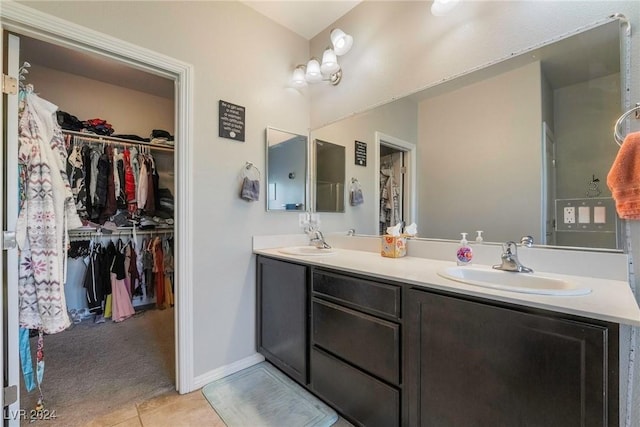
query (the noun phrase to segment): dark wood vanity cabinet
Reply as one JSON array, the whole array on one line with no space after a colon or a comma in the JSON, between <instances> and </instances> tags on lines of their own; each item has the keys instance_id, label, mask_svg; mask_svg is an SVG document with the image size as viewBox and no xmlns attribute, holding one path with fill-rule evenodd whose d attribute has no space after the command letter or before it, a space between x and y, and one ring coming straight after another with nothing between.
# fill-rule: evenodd
<instances>
[{"instance_id":1,"label":"dark wood vanity cabinet","mask_svg":"<svg viewBox=\"0 0 640 427\"><path fill-rule=\"evenodd\" d=\"M468 426L619 427L619 328L616 324L376 279L364 276L257 256L257 314L258 350L266 359L330 405L356 426L408 426L463 427Z\"/></svg>"},{"instance_id":2,"label":"dark wood vanity cabinet","mask_svg":"<svg viewBox=\"0 0 640 427\"><path fill-rule=\"evenodd\" d=\"M257 344L258 350L267 360L303 385L308 384L309 375L308 368L309 351L308 340L308 305L309 301L308 284L308 267L301 265L259 256L257 262Z\"/></svg>"},{"instance_id":3,"label":"dark wood vanity cabinet","mask_svg":"<svg viewBox=\"0 0 640 427\"><path fill-rule=\"evenodd\" d=\"M311 337L311 389L356 425L390 427L400 425L401 399L401 287L362 278L317 269L312 272Z\"/></svg>"},{"instance_id":4,"label":"dark wood vanity cabinet","mask_svg":"<svg viewBox=\"0 0 640 427\"><path fill-rule=\"evenodd\" d=\"M460 427L469 426L608 426L618 426L618 325L601 322L589 322L479 302L417 290L409 290L405 323L407 330L406 361L408 383L406 393L409 418L405 425L416 426Z\"/></svg>"}]
</instances>

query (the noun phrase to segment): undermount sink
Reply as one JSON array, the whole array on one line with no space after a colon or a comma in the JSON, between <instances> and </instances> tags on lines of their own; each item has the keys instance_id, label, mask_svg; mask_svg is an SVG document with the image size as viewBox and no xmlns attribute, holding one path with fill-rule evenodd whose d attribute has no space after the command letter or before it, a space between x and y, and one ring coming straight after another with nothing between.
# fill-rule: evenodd
<instances>
[{"instance_id":1,"label":"undermount sink","mask_svg":"<svg viewBox=\"0 0 640 427\"><path fill-rule=\"evenodd\" d=\"M308 245L310 246L303 246L287 247L279 249L278 251L285 254L301 256L321 256L332 255L336 253L336 250L333 248L318 248Z\"/></svg>"},{"instance_id":2,"label":"undermount sink","mask_svg":"<svg viewBox=\"0 0 640 427\"><path fill-rule=\"evenodd\" d=\"M524 293L546 295L569 296L585 295L591 293L591 288L581 287L574 283L565 280L543 276L535 273L520 273L510 272L487 268L461 267L450 267L438 271L438 275L447 279L473 285L495 289Z\"/></svg>"}]
</instances>

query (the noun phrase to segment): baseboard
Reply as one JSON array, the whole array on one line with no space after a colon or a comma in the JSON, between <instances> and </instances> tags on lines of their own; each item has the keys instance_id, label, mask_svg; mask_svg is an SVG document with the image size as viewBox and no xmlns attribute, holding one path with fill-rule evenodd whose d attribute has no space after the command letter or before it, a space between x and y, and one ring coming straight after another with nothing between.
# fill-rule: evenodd
<instances>
[{"instance_id":1,"label":"baseboard","mask_svg":"<svg viewBox=\"0 0 640 427\"><path fill-rule=\"evenodd\" d=\"M211 382L224 377L261 362L265 360L263 355L255 352L254 354L227 365L220 367L194 378L193 390L199 389Z\"/></svg>"}]
</instances>

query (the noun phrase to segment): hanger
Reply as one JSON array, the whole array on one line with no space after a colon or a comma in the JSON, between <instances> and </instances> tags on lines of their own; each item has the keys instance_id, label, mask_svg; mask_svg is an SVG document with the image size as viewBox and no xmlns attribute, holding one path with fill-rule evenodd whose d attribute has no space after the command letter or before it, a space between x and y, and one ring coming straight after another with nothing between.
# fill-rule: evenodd
<instances>
[{"instance_id":1,"label":"hanger","mask_svg":"<svg viewBox=\"0 0 640 427\"><path fill-rule=\"evenodd\" d=\"M26 85L23 83L26 79L26 74L28 74L29 73L28 68L32 67L31 66L30 62L25 61L21 67L19 69L19 74L18 79L19 89L22 90L32 91L34 86L30 85Z\"/></svg>"}]
</instances>

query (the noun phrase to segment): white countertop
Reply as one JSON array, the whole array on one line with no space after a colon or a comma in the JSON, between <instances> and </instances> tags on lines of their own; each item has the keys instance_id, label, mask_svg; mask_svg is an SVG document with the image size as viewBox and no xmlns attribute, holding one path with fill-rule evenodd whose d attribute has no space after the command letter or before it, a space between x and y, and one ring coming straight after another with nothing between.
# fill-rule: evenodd
<instances>
[{"instance_id":1,"label":"white countertop","mask_svg":"<svg viewBox=\"0 0 640 427\"><path fill-rule=\"evenodd\" d=\"M341 271L366 275L375 278L391 280L432 289L438 289L461 294L570 314L628 325L640 326L640 310L628 282L579 276L547 273L540 273L544 276L562 279L593 289L590 294L581 296L549 296L491 289L449 280L438 275L437 270L457 265L453 262L407 256L400 258L385 258L378 253L338 248L335 254L323 256L301 256L285 254L274 248L254 249L254 253L305 264L335 269Z\"/></svg>"}]
</instances>

